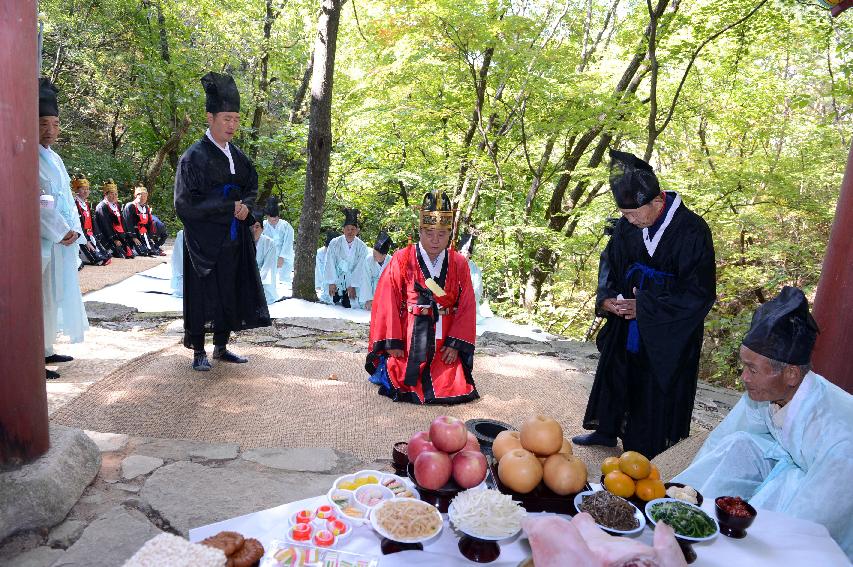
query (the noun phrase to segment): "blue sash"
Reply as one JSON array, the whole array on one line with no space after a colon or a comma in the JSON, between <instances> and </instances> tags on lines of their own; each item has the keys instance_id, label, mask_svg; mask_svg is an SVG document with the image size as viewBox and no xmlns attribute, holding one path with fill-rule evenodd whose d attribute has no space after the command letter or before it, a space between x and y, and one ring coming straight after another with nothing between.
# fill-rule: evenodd
<instances>
[{"instance_id":1,"label":"blue sash","mask_svg":"<svg viewBox=\"0 0 853 567\"><path fill-rule=\"evenodd\" d=\"M239 194L240 190L239 186L232 184L225 184L222 189L224 199L233 201L238 199L234 199L235 193ZM230 228L230 240L234 242L237 238L237 233L238 221L236 217L232 219L232 222Z\"/></svg>"},{"instance_id":2,"label":"blue sash","mask_svg":"<svg viewBox=\"0 0 853 567\"><path fill-rule=\"evenodd\" d=\"M662 285L665 277L674 277L674 274L667 273L656 270L639 262L635 262L629 268L626 273L625 278L626 285L630 286L632 277L636 272L640 272L640 280L638 285L636 286L638 290L643 290L647 278L652 280L656 285ZM626 344L627 351L633 354L638 354L640 347L640 333L636 317L629 322L628 334Z\"/></svg>"}]
</instances>

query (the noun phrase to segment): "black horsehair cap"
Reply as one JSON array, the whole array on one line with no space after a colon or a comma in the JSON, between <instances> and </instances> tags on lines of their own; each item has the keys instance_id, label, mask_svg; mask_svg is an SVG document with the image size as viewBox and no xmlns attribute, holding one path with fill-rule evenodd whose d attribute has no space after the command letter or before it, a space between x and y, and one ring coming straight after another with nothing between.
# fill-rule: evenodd
<instances>
[{"instance_id":1,"label":"black horsehair cap","mask_svg":"<svg viewBox=\"0 0 853 567\"><path fill-rule=\"evenodd\" d=\"M818 325L809 311L808 302L802 291L796 287L785 286L777 297L760 305L753 315L750 329L744 337L742 342L743 346L767 358L792 365L803 365L808 363L819 331Z\"/></svg>"},{"instance_id":2,"label":"black horsehair cap","mask_svg":"<svg viewBox=\"0 0 853 567\"><path fill-rule=\"evenodd\" d=\"M48 78L43 77L39 79L39 117L50 116L59 116L57 97L58 90L51 82Z\"/></svg>"},{"instance_id":3,"label":"black horsehair cap","mask_svg":"<svg viewBox=\"0 0 853 567\"><path fill-rule=\"evenodd\" d=\"M240 95L235 82L232 76L213 72L209 72L200 79L206 95L206 102L205 107L207 112L214 114L220 112L240 112Z\"/></svg>"},{"instance_id":4,"label":"black horsehair cap","mask_svg":"<svg viewBox=\"0 0 853 567\"><path fill-rule=\"evenodd\" d=\"M273 196L267 198L265 207L264 212L267 216L274 217L280 217L280 206L277 198Z\"/></svg>"},{"instance_id":5,"label":"black horsehair cap","mask_svg":"<svg viewBox=\"0 0 853 567\"><path fill-rule=\"evenodd\" d=\"M351 226L359 227L358 215L360 211L358 209L350 208L344 208L343 211L345 217L342 226L353 225Z\"/></svg>"},{"instance_id":6,"label":"black horsehair cap","mask_svg":"<svg viewBox=\"0 0 853 567\"><path fill-rule=\"evenodd\" d=\"M382 254L387 254L389 250L394 244L392 240L386 231L382 230L379 234L373 248L377 251Z\"/></svg>"},{"instance_id":7,"label":"black horsehair cap","mask_svg":"<svg viewBox=\"0 0 853 567\"><path fill-rule=\"evenodd\" d=\"M635 209L645 205L652 201L660 192L659 182L650 164L632 154L611 149L609 153L611 158L609 182L615 201L619 209Z\"/></svg>"}]
</instances>

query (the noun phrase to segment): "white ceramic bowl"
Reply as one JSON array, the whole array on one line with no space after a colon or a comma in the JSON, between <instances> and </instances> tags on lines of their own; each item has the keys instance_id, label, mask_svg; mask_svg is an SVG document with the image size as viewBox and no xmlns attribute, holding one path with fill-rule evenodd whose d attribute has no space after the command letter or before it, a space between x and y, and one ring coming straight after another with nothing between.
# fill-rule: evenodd
<instances>
[{"instance_id":1,"label":"white ceramic bowl","mask_svg":"<svg viewBox=\"0 0 853 567\"><path fill-rule=\"evenodd\" d=\"M371 484L367 485L361 486L354 492L355 500L361 504L371 509L375 508L379 504L383 501L393 499L395 494L388 488L379 484L380 485ZM372 504L370 504L368 500L371 496L374 499L379 499L379 501Z\"/></svg>"},{"instance_id":2,"label":"white ceramic bowl","mask_svg":"<svg viewBox=\"0 0 853 567\"><path fill-rule=\"evenodd\" d=\"M699 538L682 535L676 531L676 538L691 542L701 542L708 541L716 537L719 533L719 525L716 519L699 507L682 500L667 497L652 500L645 504L645 512L648 518L653 527L658 523L652 516L651 511L656 505L667 502L675 502L682 505L687 506L700 512L709 518L713 522L715 529L714 533L706 537ZM674 526L671 526L675 532Z\"/></svg>"},{"instance_id":3,"label":"white ceramic bowl","mask_svg":"<svg viewBox=\"0 0 853 567\"><path fill-rule=\"evenodd\" d=\"M646 520L644 514L635 505L628 501L617 496L619 498L623 500L631 506L634 510L634 516L638 521L638 527L631 530L619 530L596 523L600 528L611 534L624 535L634 535L642 532L646 524ZM598 491L589 490L591 491L584 491L577 494L574 499L574 503L575 509L579 512L581 512L581 506L584 497L591 495Z\"/></svg>"},{"instance_id":4,"label":"white ceramic bowl","mask_svg":"<svg viewBox=\"0 0 853 567\"><path fill-rule=\"evenodd\" d=\"M462 529L451 522L454 527L461 532L476 539L487 541L501 541L515 537L521 530L520 525L518 530L511 534L502 536L493 536L477 534L476 532L469 530ZM450 503L448 510L448 517L455 515L453 502Z\"/></svg>"}]
</instances>

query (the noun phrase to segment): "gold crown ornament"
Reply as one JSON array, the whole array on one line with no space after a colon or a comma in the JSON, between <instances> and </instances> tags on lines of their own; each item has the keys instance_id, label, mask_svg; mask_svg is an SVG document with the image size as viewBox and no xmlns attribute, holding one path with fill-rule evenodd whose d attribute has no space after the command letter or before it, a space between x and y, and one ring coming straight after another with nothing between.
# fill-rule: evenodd
<instances>
[{"instance_id":1,"label":"gold crown ornament","mask_svg":"<svg viewBox=\"0 0 853 567\"><path fill-rule=\"evenodd\" d=\"M432 228L452 230L456 211L452 206L451 202L446 193L442 191L436 190L425 194L420 209L420 229Z\"/></svg>"},{"instance_id":2,"label":"gold crown ornament","mask_svg":"<svg viewBox=\"0 0 853 567\"><path fill-rule=\"evenodd\" d=\"M102 190L104 194L114 192L118 193L118 189L116 184L112 178L109 178L103 183Z\"/></svg>"},{"instance_id":3,"label":"gold crown ornament","mask_svg":"<svg viewBox=\"0 0 853 567\"><path fill-rule=\"evenodd\" d=\"M134 197L138 196L139 194L143 193L147 194L148 193L147 189L144 185L140 184L134 188Z\"/></svg>"},{"instance_id":4,"label":"gold crown ornament","mask_svg":"<svg viewBox=\"0 0 853 567\"><path fill-rule=\"evenodd\" d=\"M75 191L82 187L90 187L90 182L84 175L80 174L74 176L71 181L71 185L73 190Z\"/></svg>"}]
</instances>

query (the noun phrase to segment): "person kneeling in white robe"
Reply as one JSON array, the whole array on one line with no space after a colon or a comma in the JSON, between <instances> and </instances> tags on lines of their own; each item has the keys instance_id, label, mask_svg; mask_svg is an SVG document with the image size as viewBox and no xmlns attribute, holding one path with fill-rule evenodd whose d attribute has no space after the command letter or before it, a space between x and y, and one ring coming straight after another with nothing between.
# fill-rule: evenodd
<instances>
[{"instance_id":1,"label":"person kneeling in white robe","mask_svg":"<svg viewBox=\"0 0 853 567\"><path fill-rule=\"evenodd\" d=\"M777 511L824 525L849 558L853 554L853 482L853 396L810 370L810 360L818 329L801 290L785 286L778 297L760 306L753 316L751 327L741 343L740 356L743 365L742 378L747 392L708 438L689 467L672 481L690 485L702 492L706 500L722 496L738 496L749 501L754 507Z\"/></svg>"},{"instance_id":2,"label":"person kneeling in white robe","mask_svg":"<svg viewBox=\"0 0 853 567\"><path fill-rule=\"evenodd\" d=\"M354 278L354 286L356 290L358 302L365 310L370 311L378 282L381 275L390 262L391 256L388 252L394 244L389 235L383 230L379 234L372 250L368 252L357 269Z\"/></svg>"},{"instance_id":3,"label":"person kneeling in white robe","mask_svg":"<svg viewBox=\"0 0 853 567\"><path fill-rule=\"evenodd\" d=\"M252 233L255 241L256 249L256 261L267 304L269 305L279 300L280 298L277 291L277 270L278 250L273 240L264 234L263 219L263 212L259 211L255 211L254 215L255 221L252 225Z\"/></svg>"}]
</instances>

